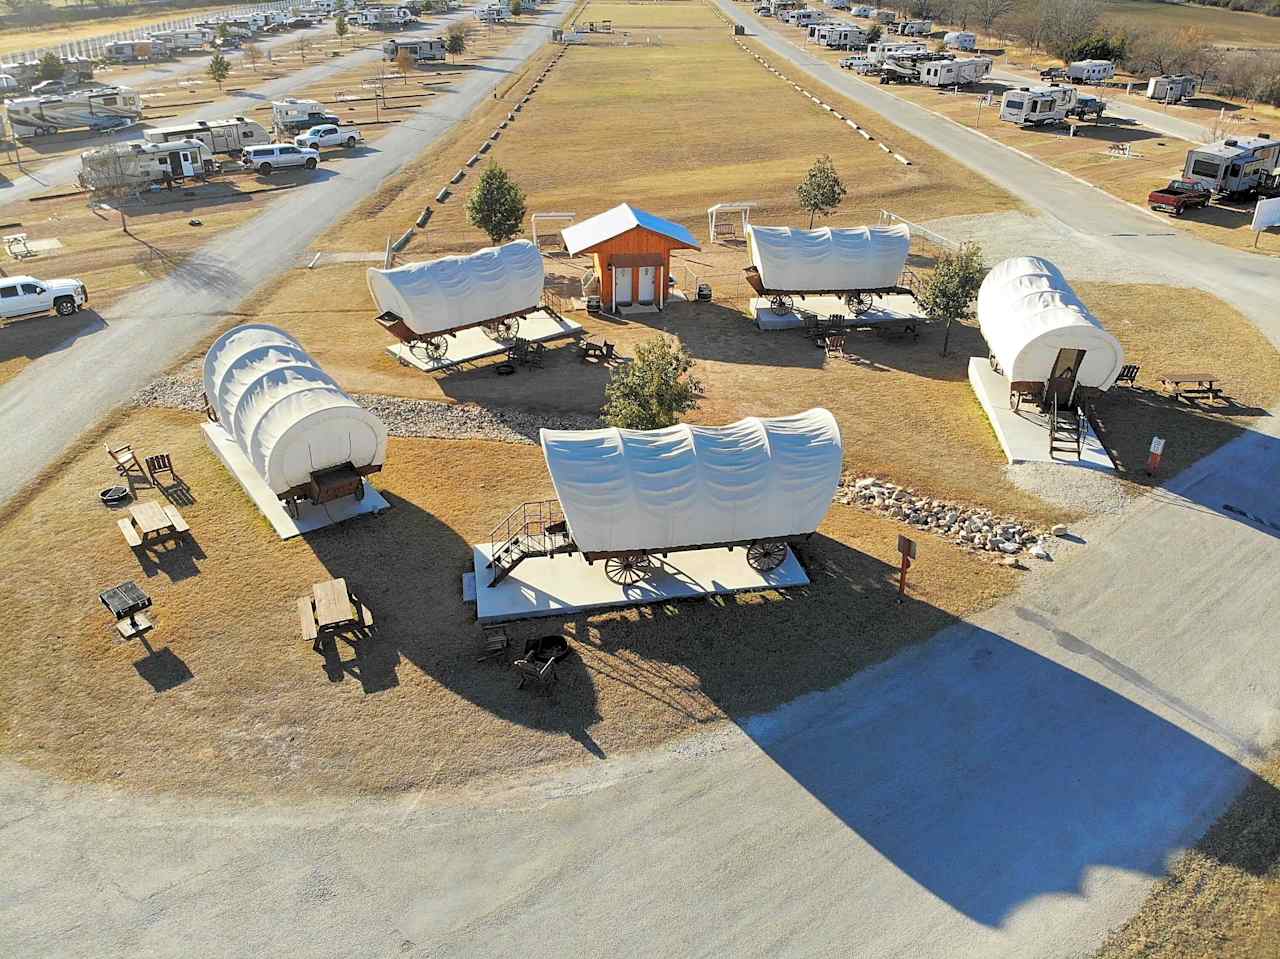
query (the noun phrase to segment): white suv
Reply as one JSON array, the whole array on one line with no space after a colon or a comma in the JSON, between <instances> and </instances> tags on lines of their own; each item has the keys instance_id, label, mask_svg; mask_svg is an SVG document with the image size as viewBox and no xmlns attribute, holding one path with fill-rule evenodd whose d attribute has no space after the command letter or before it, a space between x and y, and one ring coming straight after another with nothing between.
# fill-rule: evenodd
<instances>
[{"instance_id":1,"label":"white suv","mask_svg":"<svg viewBox=\"0 0 1280 959\"><path fill-rule=\"evenodd\" d=\"M294 138L295 146L317 150L322 147L344 146L348 148L354 148L358 142L363 142L363 134L354 127L345 127L329 124L325 124L312 127L304 133Z\"/></svg>"},{"instance_id":2,"label":"white suv","mask_svg":"<svg viewBox=\"0 0 1280 959\"><path fill-rule=\"evenodd\" d=\"M5 319L43 314L52 309L59 315L68 316L75 313L87 304L87 290L80 280L63 278L43 281L30 276L0 277L0 318Z\"/></svg>"},{"instance_id":3,"label":"white suv","mask_svg":"<svg viewBox=\"0 0 1280 959\"><path fill-rule=\"evenodd\" d=\"M268 175L275 169L294 167L304 167L308 169L315 169L319 161L319 154L317 150L304 148L296 145L280 143L247 147L242 151L241 158L244 165L262 175Z\"/></svg>"}]
</instances>

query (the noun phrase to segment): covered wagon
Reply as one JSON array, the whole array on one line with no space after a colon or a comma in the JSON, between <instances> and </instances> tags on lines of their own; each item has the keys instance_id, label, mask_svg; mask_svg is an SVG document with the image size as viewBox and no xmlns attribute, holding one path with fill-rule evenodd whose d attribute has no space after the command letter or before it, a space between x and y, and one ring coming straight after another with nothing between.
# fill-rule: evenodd
<instances>
[{"instance_id":1,"label":"covered wagon","mask_svg":"<svg viewBox=\"0 0 1280 959\"><path fill-rule=\"evenodd\" d=\"M383 469L388 435L383 423L344 392L290 334L270 324L245 324L229 330L216 340L204 359L203 382L207 415L225 431L275 496L296 515L300 500L320 505L348 496L360 499L364 494L364 477Z\"/></svg>"},{"instance_id":2,"label":"covered wagon","mask_svg":"<svg viewBox=\"0 0 1280 959\"><path fill-rule=\"evenodd\" d=\"M910 248L910 230L905 224L889 227L827 228L812 230L751 225L746 226L748 249L752 265L745 270L745 280L759 296L769 299L772 312L781 316L793 310L793 296L835 296L843 298L851 313L862 315L871 309L876 295L907 294L914 296L914 279L905 267Z\"/></svg>"},{"instance_id":3,"label":"covered wagon","mask_svg":"<svg viewBox=\"0 0 1280 959\"><path fill-rule=\"evenodd\" d=\"M1011 408L1016 409L1024 396L1036 399L1044 407L1068 407L1073 403L1077 387L1110 389L1124 364L1124 351L1118 340L1104 329L1054 264L1042 258L1029 256L1007 259L992 269L983 282L977 300L977 314L981 333L987 343L992 369L1009 379Z\"/></svg>"},{"instance_id":4,"label":"covered wagon","mask_svg":"<svg viewBox=\"0 0 1280 959\"><path fill-rule=\"evenodd\" d=\"M543 303L544 269L542 257L535 245L527 240L519 240L499 246L485 248L467 256L451 256L389 269L370 268L366 276L370 293L380 313L376 321L424 362L444 358L448 345L446 337L474 327L482 327L493 340L510 341L517 336L521 318L540 310L558 318L558 314Z\"/></svg>"},{"instance_id":5,"label":"covered wagon","mask_svg":"<svg viewBox=\"0 0 1280 959\"><path fill-rule=\"evenodd\" d=\"M843 459L840 430L833 414L819 407L793 416L745 419L719 428L683 424L647 432L612 428L582 431L540 430L540 441L558 500L521 506L495 533L492 542L492 587L524 558L578 552L590 563L603 560L607 577L626 586L644 579L652 556L705 548L744 547L750 564L759 571L775 570L786 558L789 545L810 537L826 515L841 475Z\"/></svg>"}]
</instances>

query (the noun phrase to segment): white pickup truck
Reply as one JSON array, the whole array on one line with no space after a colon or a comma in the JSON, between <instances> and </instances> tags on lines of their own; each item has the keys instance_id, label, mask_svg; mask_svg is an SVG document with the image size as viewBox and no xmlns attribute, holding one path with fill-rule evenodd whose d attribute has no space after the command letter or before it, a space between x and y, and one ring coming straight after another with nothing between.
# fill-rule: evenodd
<instances>
[{"instance_id":1,"label":"white pickup truck","mask_svg":"<svg viewBox=\"0 0 1280 959\"><path fill-rule=\"evenodd\" d=\"M323 147L344 146L350 149L363 140L363 135L355 126L342 126L330 124L324 124L312 127L302 134L295 136L294 143L299 147L317 150Z\"/></svg>"},{"instance_id":2,"label":"white pickup truck","mask_svg":"<svg viewBox=\"0 0 1280 959\"><path fill-rule=\"evenodd\" d=\"M9 319L46 314L51 310L62 316L70 316L87 304L87 290L80 280L63 278L44 281L28 276L0 277L0 319Z\"/></svg>"}]
</instances>

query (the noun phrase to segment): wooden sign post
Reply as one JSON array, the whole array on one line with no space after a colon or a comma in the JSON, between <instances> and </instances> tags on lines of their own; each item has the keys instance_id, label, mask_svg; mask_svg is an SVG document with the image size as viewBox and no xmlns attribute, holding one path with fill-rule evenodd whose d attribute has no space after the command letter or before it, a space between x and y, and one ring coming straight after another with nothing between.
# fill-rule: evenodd
<instances>
[{"instance_id":1,"label":"wooden sign post","mask_svg":"<svg viewBox=\"0 0 1280 959\"><path fill-rule=\"evenodd\" d=\"M907 572L917 554L917 545L915 541L899 533L898 540L898 550L901 557L899 589L897 603L901 604L905 595L906 579Z\"/></svg>"}]
</instances>

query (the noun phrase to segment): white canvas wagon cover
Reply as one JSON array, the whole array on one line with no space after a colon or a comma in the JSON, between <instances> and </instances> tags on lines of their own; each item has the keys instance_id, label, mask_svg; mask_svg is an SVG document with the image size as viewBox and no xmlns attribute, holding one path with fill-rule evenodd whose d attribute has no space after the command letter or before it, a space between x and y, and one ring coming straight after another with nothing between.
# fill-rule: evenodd
<instances>
[{"instance_id":1,"label":"white canvas wagon cover","mask_svg":"<svg viewBox=\"0 0 1280 959\"><path fill-rule=\"evenodd\" d=\"M496 247L487 247L467 256L448 256L432 261L411 264L387 270L372 268L366 273L369 290L380 311L394 313L416 334L426 336L477 325L485 321L536 308L541 300L544 282L544 268L541 254L530 240L519 240Z\"/></svg>"},{"instance_id":2,"label":"white canvas wagon cover","mask_svg":"<svg viewBox=\"0 0 1280 959\"><path fill-rule=\"evenodd\" d=\"M796 415L767 419L749 418L721 427L682 425L651 431L608 429L578 431L540 430L540 440L557 495L576 545L585 552L640 551L803 535L814 532L828 510L842 471L842 443L838 425L830 412L817 408Z\"/></svg>"},{"instance_id":3,"label":"white canvas wagon cover","mask_svg":"<svg viewBox=\"0 0 1280 959\"><path fill-rule=\"evenodd\" d=\"M228 330L212 345L204 361L204 392L220 423L275 494L309 482L313 472L349 463L358 469L385 463L387 433L382 421L351 399L315 362L292 336L272 325L247 324Z\"/></svg>"},{"instance_id":4,"label":"white canvas wagon cover","mask_svg":"<svg viewBox=\"0 0 1280 959\"><path fill-rule=\"evenodd\" d=\"M1012 381L1048 381L1060 349L1080 349L1086 351L1075 381L1082 386L1109 389L1124 364L1124 350L1116 338L1106 331L1078 297L1057 266L1040 257L1017 257L1004 260L989 272L980 289L977 302L977 314L982 335L1006 376Z\"/></svg>"},{"instance_id":5,"label":"white canvas wagon cover","mask_svg":"<svg viewBox=\"0 0 1280 959\"><path fill-rule=\"evenodd\" d=\"M908 226L850 228L805 230L786 227L765 227L752 224L747 227L749 254L765 289L796 292L835 292L882 289L897 286L910 249L910 232Z\"/></svg>"}]
</instances>

